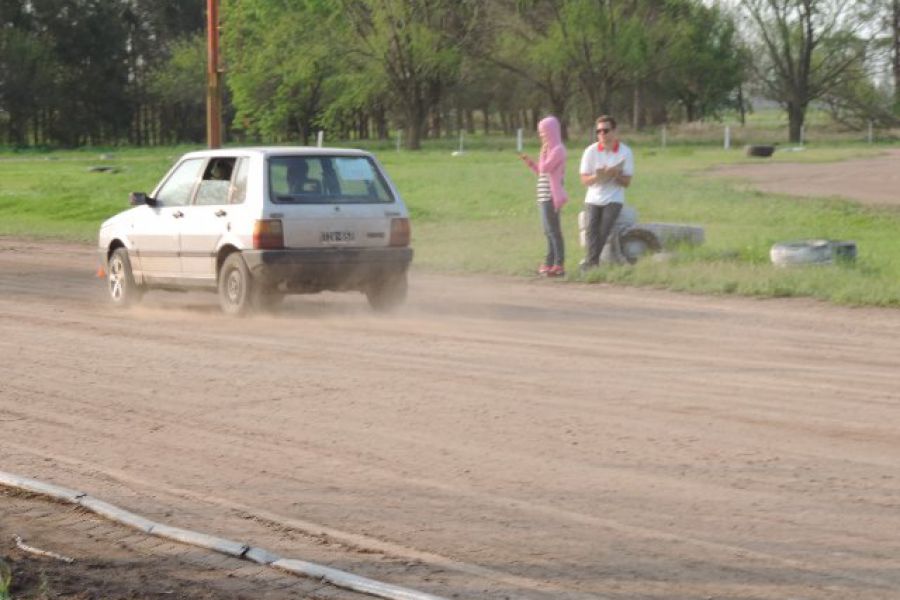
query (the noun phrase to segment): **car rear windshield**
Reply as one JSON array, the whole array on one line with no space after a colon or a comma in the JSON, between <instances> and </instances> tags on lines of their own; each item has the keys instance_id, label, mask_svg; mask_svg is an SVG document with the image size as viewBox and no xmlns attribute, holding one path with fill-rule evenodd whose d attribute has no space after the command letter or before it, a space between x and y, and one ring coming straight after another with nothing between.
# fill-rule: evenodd
<instances>
[{"instance_id":1,"label":"car rear windshield","mask_svg":"<svg viewBox=\"0 0 900 600\"><path fill-rule=\"evenodd\" d=\"M271 201L275 203L308 204L380 203L390 203L394 201L389 187L371 159L363 156L283 156L269 158L268 163L269 188Z\"/></svg>"}]
</instances>

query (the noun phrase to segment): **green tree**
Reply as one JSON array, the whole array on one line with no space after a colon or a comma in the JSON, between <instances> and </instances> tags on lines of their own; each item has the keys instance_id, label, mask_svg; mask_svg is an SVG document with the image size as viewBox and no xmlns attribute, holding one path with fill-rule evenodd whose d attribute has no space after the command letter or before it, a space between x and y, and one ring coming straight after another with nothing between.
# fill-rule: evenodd
<instances>
[{"instance_id":1,"label":"green tree","mask_svg":"<svg viewBox=\"0 0 900 600\"><path fill-rule=\"evenodd\" d=\"M40 38L46 39L59 66L55 73L55 104L50 112L48 131L51 138L66 146L117 141L126 137L131 117L131 108L127 91L128 75L126 55L127 37L124 16L124 5L120 2L98 2L90 0L33 0L28 3L33 21L33 31Z\"/></svg>"},{"instance_id":2,"label":"green tree","mask_svg":"<svg viewBox=\"0 0 900 600\"><path fill-rule=\"evenodd\" d=\"M669 65L660 73L661 87L684 107L686 119L690 121L712 115L724 108L735 105L735 94L744 78L749 59L739 43L734 21L717 7L685 2L683 6L683 13L677 21L678 25L673 30L674 41L669 52Z\"/></svg>"},{"instance_id":3,"label":"green tree","mask_svg":"<svg viewBox=\"0 0 900 600\"><path fill-rule=\"evenodd\" d=\"M549 111L560 120L564 139L568 139L568 117L576 86L576 78L573 72L570 58L560 44L560 31L559 22L564 0L510 0L493 5L492 21L495 25L495 45L484 55L487 62L516 75L525 84L513 89L524 104L522 107L540 105L549 107ZM512 89L507 85L496 94L503 98L503 91Z\"/></svg>"},{"instance_id":4,"label":"green tree","mask_svg":"<svg viewBox=\"0 0 900 600\"><path fill-rule=\"evenodd\" d=\"M631 113L634 126L639 128L648 114L653 120L666 118L666 107L671 102L681 103L690 119L712 114L732 102L744 73L744 56L736 36L733 19L719 9L691 0L503 0L494 4L501 14L494 21L500 29L487 60L518 75L532 88L541 92L544 104L565 120L570 107L579 109L591 119L601 113Z\"/></svg>"},{"instance_id":5,"label":"green tree","mask_svg":"<svg viewBox=\"0 0 900 600\"><path fill-rule=\"evenodd\" d=\"M14 143L22 143L29 131L35 143L53 143L72 146L88 143L148 142L148 129L161 130L160 115L165 115L164 107L153 106L147 90L147 75L167 60L174 41L203 29L203 3L178 0L0 0L0 112L5 112L7 137Z\"/></svg>"},{"instance_id":6,"label":"green tree","mask_svg":"<svg viewBox=\"0 0 900 600\"><path fill-rule=\"evenodd\" d=\"M53 101L53 85L57 68L52 52L43 39L21 29L9 28L1 28L0 33L0 113L6 113L6 131L5 138L9 143L19 146L27 145L29 130L36 134L42 113Z\"/></svg>"},{"instance_id":7,"label":"green tree","mask_svg":"<svg viewBox=\"0 0 900 600\"><path fill-rule=\"evenodd\" d=\"M336 97L329 90L346 59L342 46L345 31L336 6L332 2L308 0L229 0L223 4L223 50L226 61L227 80L236 110L235 127L253 135L265 136L271 139L299 139L308 144L326 109Z\"/></svg>"},{"instance_id":8,"label":"green tree","mask_svg":"<svg viewBox=\"0 0 900 600\"><path fill-rule=\"evenodd\" d=\"M194 105L199 105L204 111L205 95L205 41L198 39L205 36L205 2L197 0L186 2L182 0L119 0L124 6L124 21L127 32L128 94L130 99L132 117L129 141L134 144L169 143L183 141L200 141L204 139L203 125L205 117L200 112L199 135L195 131L198 127L185 122L196 117ZM190 48L198 43L203 55L203 65L191 75L202 85L199 96L187 99L184 90L196 91L196 86L192 84L183 89L166 88L161 85L161 78L179 78L178 71L185 69L193 52ZM175 96L171 103L166 97L170 95ZM168 71L167 75L160 75L162 70Z\"/></svg>"},{"instance_id":9,"label":"green tree","mask_svg":"<svg viewBox=\"0 0 900 600\"><path fill-rule=\"evenodd\" d=\"M812 101L819 99L831 88L845 84L847 80L856 76L865 62L867 42L858 32L861 26L869 22L871 15L865 2L857 0L834 1L828 0L740 0L754 33L758 50L755 54L754 70L764 92L768 97L779 102L786 110L789 122L789 138L792 143L800 142L807 109Z\"/></svg>"},{"instance_id":10,"label":"green tree","mask_svg":"<svg viewBox=\"0 0 900 600\"><path fill-rule=\"evenodd\" d=\"M501 125L506 130L527 124L513 119L513 115L530 108L549 105L540 88L513 71L501 68L494 62L484 59L485 54L468 57L464 63L460 80L450 93L457 114L459 127L472 134L476 131L475 111L480 111L482 115L481 127L485 135L490 133L492 125L492 115L499 114ZM515 62L515 52L510 52L510 56L504 58L509 62Z\"/></svg>"},{"instance_id":11,"label":"green tree","mask_svg":"<svg viewBox=\"0 0 900 600\"><path fill-rule=\"evenodd\" d=\"M142 133L160 143L174 143L186 141L202 142L205 138L207 47L205 34L196 34L171 44L169 58L145 74L142 88L145 95L141 105L156 108L151 121L141 126ZM154 127L158 132L147 131Z\"/></svg>"},{"instance_id":12,"label":"green tree","mask_svg":"<svg viewBox=\"0 0 900 600\"><path fill-rule=\"evenodd\" d=\"M900 117L900 0L891 0L887 18L887 27L891 50L890 49L893 90L893 94L894 112L895 116Z\"/></svg>"},{"instance_id":13,"label":"green tree","mask_svg":"<svg viewBox=\"0 0 900 600\"><path fill-rule=\"evenodd\" d=\"M553 27L559 47L566 52L592 116L613 112L613 98L616 93L638 85L660 69L659 59L665 55L666 47L674 39L667 33L672 30L663 4L652 0L634 0L626 2L613 2L609 0L568 0L562 4L557 23Z\"/></svg>"},{"instance_id":14,"label":"green tree","mask_svg":"<svg viewBox=\"0 0 900 600\"><path fill-rule=\"evenodd\" d=\"M482 10L482 0L340 0L342 13L351 25L354 34L349 38L355 66L360 72L369 74L375 81L381 81L407 132L405 145L412 150L420 148L429 115L439 104L443 93L455 84L459 77L463 54L476 38Z\"/></svg>"},{"instance_id":15,"label":"green tree","mask_svg":"<svg viewBox=\"0 0 900 600\"><path fill-rule=\"evenodd\" d=\"M822 100L832 119L851 129L864 130L869 123L881 127L892 127L897 125L898 120L893 111L893 94L887 89L878 87L867 75L852 79L847 79L839 85L832 88L823 96Z\"/></svg>"}]
</instances>

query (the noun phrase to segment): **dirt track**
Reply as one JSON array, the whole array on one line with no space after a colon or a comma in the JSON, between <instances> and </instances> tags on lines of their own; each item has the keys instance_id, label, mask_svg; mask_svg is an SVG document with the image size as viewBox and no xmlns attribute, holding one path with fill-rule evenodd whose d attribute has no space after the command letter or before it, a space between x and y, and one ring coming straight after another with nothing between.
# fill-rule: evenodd
<instances>
[{"instance_id":1,"label":"dirt track","mask_svg":"<svg viewBox=\"0 0 900 600\"><path fill-rule=\"evenodd\" d=\"M710 172L716 175L747 180L756 188L764 192L814 198L837 197L852 199L867 205L900 207L900 149L890 149L881 155L872 158L836 163L810 163L800 164L783 162L771 163L764 159L755 164L742 164L717 167Z\"/></svg>"},{"instance_id":2,"label":"dirt track","mask_svg":"<svg viewBox=\"0 0 900 600\"><path fill-rule=\"evenodd\" d=\"M896 598L900 583L900 472L899 311L837 308L806 300L776 301L704 297L558 282L413 274L409 307L393 317L373 317L358 294L291 298L279 315L238 320L219 315L213 295L148 294L142 307L121 313L106 307L92 249L83 246L0 240L0 469L77 488L155 520L246 541L290 557L306 559L435 594L464 598L855 599Z\"/></svg>"}]
</instances>

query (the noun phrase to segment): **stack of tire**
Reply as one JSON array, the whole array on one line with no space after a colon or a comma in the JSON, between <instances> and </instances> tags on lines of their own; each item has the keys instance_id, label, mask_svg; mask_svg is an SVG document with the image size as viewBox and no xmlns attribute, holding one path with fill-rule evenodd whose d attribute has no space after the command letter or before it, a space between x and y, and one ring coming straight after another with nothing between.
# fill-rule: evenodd
<instances>
[{"instance_id":1,"label":"stack of tire","mask_svg":"<svg viewBox=\"0 0 900 600\"><path fill-rule=\"evenodd\" d=\"M784 267L807 265L824 265L842 262L851 262L855 260L857 255L857 245L851 241L842 241L819 239L775 243L770 250L770 258L772 263L777 266Z\"/></svg>"},{"instance_id":2,"label":"stack of tire","mask_svg":"<svg viewBox=\"0 0 900 600\"><path fill-rule=\"evenodd\" d=\"M637 209L625 203L619 215L608 240L601 253L600 260L605 263L634 264L642 257L658 253L681 244L700 245L704 240L704 230L700 227L682 224L662 223L637 223ZM578 217L580 243L583 248L586 244L586 222L585 213L581 212Z\"/></svg>"}]
</instances>

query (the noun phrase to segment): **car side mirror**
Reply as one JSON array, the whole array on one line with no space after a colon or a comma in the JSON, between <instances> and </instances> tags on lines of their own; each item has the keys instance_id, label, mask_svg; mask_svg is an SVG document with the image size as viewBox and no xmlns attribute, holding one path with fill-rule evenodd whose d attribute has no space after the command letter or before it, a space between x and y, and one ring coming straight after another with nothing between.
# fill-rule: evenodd
<instances>
[{"instance_id":1,"label":"car side mirror","mask_svg":"<svg viewBox=\"0 0 900 600\"><path fill-rule=\"evenodd\" d=\"M129 204L132 206L137 206L146 205L153 206L157 203L154 199L147 196L146 193L140 192L132 192L129 197Z\"/></svg>"}]
</instances>

